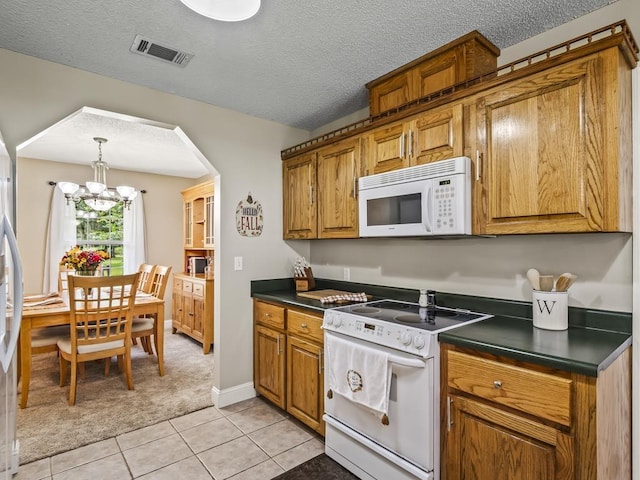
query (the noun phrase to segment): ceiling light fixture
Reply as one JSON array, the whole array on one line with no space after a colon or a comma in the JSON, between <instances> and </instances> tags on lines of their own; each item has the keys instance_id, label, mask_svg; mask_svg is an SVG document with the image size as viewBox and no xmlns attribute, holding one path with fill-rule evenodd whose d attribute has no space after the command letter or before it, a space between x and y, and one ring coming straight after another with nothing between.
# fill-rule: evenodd
<instances>
[{"instance_id":1,"label":"ceiling light fixture","mask_svg":"<svg viewBox=\"0 0 640 480\"><path fill-rule=\"evenodd\" d=\"M84 199L85 204L94 210L101 211L108 211L121 201L127 209L138 193L133 187L127 186L119 186L114 189L107 187L106 176L106 172L109 168L107 163L102 160L102 144L107 142L107 139L100 137L94 137L94 141L98 142L99 159L91 164L94 170L94 182L86 182L86 185L80 185L70 182L59 182L58 185L64 194L67 201L72 200L77 204Z\"/></svg>"},{"instance_id":2,"label":"ceiling light fixture","mask_svg":"<svg viewBox=\"0 0 640 480\"><path fill-rule=\"evenodd\" d=\"M197 13L206 17L220 21L233 22L245 20L251 18L259 11L261 4L261 0L179 0L186 6Z\"/></svg>"}]
</instances>

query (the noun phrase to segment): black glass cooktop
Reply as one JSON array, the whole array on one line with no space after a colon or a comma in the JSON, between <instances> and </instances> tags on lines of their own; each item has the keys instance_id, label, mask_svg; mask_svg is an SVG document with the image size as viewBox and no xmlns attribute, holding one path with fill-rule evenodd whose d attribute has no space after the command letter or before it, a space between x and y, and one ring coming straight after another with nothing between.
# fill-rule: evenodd
<instances>
[{"instance_id":1,"label":"black glass cooktop","mask_svg":"<svg viewBox=\"0 0 640 480\"><path fill-rule=\"evenodd\" d=\"M487 315L468 311L434 307L421 307L417 304L390 300L380 300L362 304L352 305L336 308L336 310L367 318L376 319L410 327L433 331L450 328L471 321L487 317Z\"/></svg>"}]
</instances>

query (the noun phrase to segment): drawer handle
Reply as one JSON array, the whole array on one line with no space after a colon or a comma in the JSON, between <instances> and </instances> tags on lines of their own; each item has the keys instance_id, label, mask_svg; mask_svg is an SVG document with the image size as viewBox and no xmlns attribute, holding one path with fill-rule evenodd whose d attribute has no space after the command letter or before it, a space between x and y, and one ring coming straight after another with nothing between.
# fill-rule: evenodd
<instances>
[{"instance_id":1,"label":"drawer handle","mask_svg":"<svg viewBox=\"0 0 640 480\"><path fill-rule=\"evenodd\" d=\"M494 387L497 389L503 388L502 387L502 382L498 380L495 380L493 383Z\"/></svg>"},{"instance_id":2,"label":"drawer handle","mask_svg":"<svg viewBox=\"0 0 640 480\"><path fill-rule=\"evenodd\" d=\"M305 329L309 327L308 326L306 323L302 323L301 326L301 328Z\"/></svg>"},{"instance_id":3,"label":"drawer handle","mask_svg":"<svg viewBox=\"0 0 640 480\"><path fill-rule=\"evenodd\" d=\"M271 314L267 312L268 313L264 313L264 317L267 318L268 318L272 315Z\"/></svg>"}]
</instances>

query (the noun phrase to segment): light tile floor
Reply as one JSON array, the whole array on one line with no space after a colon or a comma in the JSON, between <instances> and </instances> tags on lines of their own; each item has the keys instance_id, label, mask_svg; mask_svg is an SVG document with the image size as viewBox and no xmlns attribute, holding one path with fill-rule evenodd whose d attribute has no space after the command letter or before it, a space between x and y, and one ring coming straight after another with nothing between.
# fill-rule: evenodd
<instances>
[{"instance_id":1,"label":"light tile floor","mask_svg":"<svg viewBox=\"0 0 640 480\"><path fill-rule=\"evenodd\" d=\"M263 480L270 479L322 453L324 449L322 438L288 415L259 398L255 398L224 408L212 407L54 456L21 466L13 480L122 480L126 479L167 480L183 479L196 480L226 479L241 480Z\"/></svg>"}]
</instances>

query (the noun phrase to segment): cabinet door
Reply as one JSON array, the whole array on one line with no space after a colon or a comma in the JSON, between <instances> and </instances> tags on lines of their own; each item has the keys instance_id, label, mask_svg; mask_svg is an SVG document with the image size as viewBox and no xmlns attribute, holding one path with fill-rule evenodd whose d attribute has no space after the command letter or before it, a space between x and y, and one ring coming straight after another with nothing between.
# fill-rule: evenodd
<instances>
[{"instance_id":1,"label":"cabinet door","mask_svg":"<svg viewBox=\"0 0 640 480\"><path fill-rule=\"evenodd\" d=\"M463 48L457 48L452 51L444 53L436 56L424 64L416 68L411 71L412 75L414 98L419 98L452 86L459 82L464 75L464 70L465 66Z\"/></svg>"},{"instance_id":2,"label":"cabinet door","mask_svg":"<svg viewBox=\"0 0 640 480\"><path fill-rule=\"evenodd\" d=\"M316 168L316 154L313 152L283 161L283 239L309 239L317 237L317 213Z\"/></svg>"},{"instance_id":3,"label":"cabinet door","mask_svg":"<svg viewBox=\"0 0 640 480\"><path fill-rule=\"evenodd\" d=\"M256 325L254 333L254 386L257 391L279 407L284 409L286 400L285 393L285 335L274 330L258 325Z\"/></svg>"},{"instance_id":4,"label":"cabinet door","mask_svg":"<svg viewBox=\"0 0 640 480\"><path fill-rule=\"evenodd\" d=\"M370 98L369 103L370 111L370 115L373 116L404 104L408 102L416 96L412 94L413 86L413 76L408 72L404 74L395 76L377 85L370 88Z\"/></svg>"},{"instance_id":5,"label":"cabinet door","mask_svg":"<svg viewBox=\"0 0 640 480\"><path fill-rule=\"evenodd\" d=\"M181 290L176 290L174 285L174 289L172 295L172 321L174 325L181 326L184 321L183 298Z\"/></svg>"},{"instance_id":6,"label":"cabinet door","mask_svg":"<svg viewBox=\"0 0 640 480\"><path fill-rule=\"evenodd\" d=\"M411 122L410 147L411 165L418 165L456 157L463 155L464 144L463 133L463 104L458 104L433 111L426 112Z\"/></svg>"},{"instance_id":7,"label":"cabinet door","mask_svg":"<svg viewBox=\"0 0 640 480\"><path fill-rule=\"evenodd\" d=\"M320 433L324 433L324 424L322 417L324 410L323 382L324 382L322 359L323 347L297 338L289 335L287 341L287 411L307 425Z\"/></svg>"},{"instance_id":8,"label":"cabinet door","mask_svg":"<svg viewBox=\"0 0 640 480\"><path fill-rule=\"evenodd\" d=\"M192 325L192 334L197 338L202 339L204 334L205 303L204 298L200 297L194 295L191 300L191 305L192 313L191 311Z\"/></svg>"},{"instance_id":9,"label":"cabinet door","mask_svg":"<svg viewBox=\"0 0 640 480\"><path fill-rule=\"evenodd\" d=\"M409 154L406 148L407 144L407 138L409 134L409 122L401 122L377 129L363 136L362 141L362 156L365 170L363 174L368 175L376 174L399 169L410 166Z\"/></svg>"},{"instance_id":10,"label":"cabinet door","mask_svg":"<svg viewBox=\"0 0 640 480\"><path fill-rule=\"evenodd\" d=\"M360 167L360 142L358 137L337 143L318 151L318 188L319 192L318 207L318 238L358 238L358 215L357 184L358 174Z\"/></svg>"},{"instance_id":11,"label":"cabinet door","mask_svg":"<svg viewBox=\"0 0 640 480\"><path fill-rule=\"evenodd\" d=\"M551 427L475 401L464 397L450 396L450 417L447 444L448 456L446 476L449 480L463 479L468 480L567 480L573 477L572 441L569 436Z\"/></svg>"},{"instance_id":12,"label":"cabinet door","mask_svg":"<svg viewBox=\"0 0 640 480\"><path fill-rule=\"evenodd\" d=\"M193 247L193 205L191 201L187 201L183 203L183 244L185 248Z\"/></svg>"},{"instance_id":13,"label":"cabinet door","mask_svg":"<svg viewBox=\"0 0 640 480\"><path fill-rule=\"evenodd\" d=\"M204 247L210 249L214 248L214 194L205 196L204 203L205 201L205 217L204 240Z\"/></svg>"},{"instance_id":14,"label":"cabinet door","mask_svg":"<svg viewBox=\"0 0 640 480\"><path fill-rule=\"evenodd\" d=\"M474 233L501 234L598 231L603 229L603 162L603 108L600 65L600 58L593 58L580 60L533 75L480 98L477 103L478 138L481 150L481 180L476 182L476 188L481 188L481 231Z\"/></svg>"}]
</instances>

